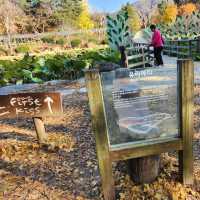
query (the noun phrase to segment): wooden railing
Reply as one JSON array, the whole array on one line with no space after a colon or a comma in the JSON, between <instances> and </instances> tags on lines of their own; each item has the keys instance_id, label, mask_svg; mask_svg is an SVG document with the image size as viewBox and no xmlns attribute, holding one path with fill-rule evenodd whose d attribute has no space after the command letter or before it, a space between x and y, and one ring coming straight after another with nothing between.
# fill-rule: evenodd
<instances>
[{"instance_id":1,"label":"wooden railing","mask_svg":"<svg viewBox=\"0 0 200 200\"><path fill-rule=\"evenodd\" d=\"M163 53L165 55L171 56L179 58L191 58L195 59L197 55L200 55L200 37L199 39L191 40L180 40L166 41L164 46ZM130 68L144 67L153 66L154 62L153 49L151 49L147 43L133 43L131 48L127 48L126 51L127 61L127 66Z\"/></svg>"},{"instance_id":2,"label":"wooden railing","mask_svg":"<svg viewBox=\"0 0 200 200\"><path fill-rule=\"evenodd\" d=\"M127 58L128 68L148 67L153 65L153 59L152 52L149 47L148 44L140 43L134 43L132 47L126 49L126 54Z\"/></svg>"},{"instance_id":3,"label":"wooden railing","mask_svg":"<svg viewBox=\"0 0 200 200\"><path fill-rule=\"evenodd\" d=\"M47 32L43 33L27 34L14 34L9 36L7 35L0 35L0 46L7 46L8 41L13 45L19 45L22 43L29 43L38 42L42 42L42 38L49 37L55 37L59 36L66 37L73 36L78 34L89 33L104 33L106 32L104 28L102 28L100 29L80 30L76 30L57 32Z\"/></svg>"},{"instance_id":4,"label":"wooden railing","mask_svg":"<svg viewBox=\"0 0 200 200\"><path fill-rule=\"evenodd\" d=\"M178 40L166 41L164 46L164 50L163 52L165 55L172 56L180 58L194 58L198 55L200 54L200 37L199 39L191 40Z\"/></svg>"}]
</instances>

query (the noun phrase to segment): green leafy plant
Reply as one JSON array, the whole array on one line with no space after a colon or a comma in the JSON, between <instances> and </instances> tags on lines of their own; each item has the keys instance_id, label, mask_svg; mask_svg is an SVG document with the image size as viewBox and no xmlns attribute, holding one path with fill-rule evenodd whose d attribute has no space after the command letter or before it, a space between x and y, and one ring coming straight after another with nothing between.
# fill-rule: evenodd
<instances>
[{"instance_id":1,"label":"green leafy plant","mask_svg":"<svg viewBox=\"0 0 200 200\"><path fill-rule=\"evenodd\" d=\"M100 49L94 49L90 50L84 49L77 49L64 54L48 55L42 56L36 57L38 56L30 56L27 52L22 59L16 60L10 61L12 60L0 60L0 85L15 84L30 83L32 82L37 83L41 83L45 81L53 80L58 79L74 79L84 75L83 69L90 68L98 61L104 61L108 62L119 63L120 57L119 52L112 50L108 48L104 48Z\"/></svg>"},{"instance_id":2,"label":"green leafy plant","mask_svg":"<svg viewBox=\"0 0 200 200\"><path fill-rule=\"evenodd\" d=\"M51 36L47 37L49 36L41 38L42 42L47 43L54 44L55 42L53 37Z\"/></svg>"},{"instance_id":3,"label":"green leafy plant","mask_svg":"<svg viewBox=\"0 0 200 200\"><path fill-rule=\"evenodd\" d=\"M31 71L23 69L22 71L23 73L25 83L26 82L43 83L41 82L44 82L40 79L36 77L33 77L33 73Z\"/></svg>"},{"instance_id":4,"label":"green leafy plant","mask_svg":"<svg viewBox=\"0 0 200 200\"><path fill-rule=\"evenodd\" d=\"M63 38L59 38L55 40L55 43L59 45L64 45L65 43L65 39Z\"/></svg>"},{"instance_id":5,"label":"green leafy plant","mask_svg":"<svg viewBox=\"0 0 200 200\"><path fill-rule=\"evenodd\" d=\"M26 44L21 44L23 45L18 45L20 46L16 47L15 51L18 53L26 53L30 51L30 46Z\"/></svg>"},{"instance_id":6,"label":"green leafy plant","mask_svg":"<svg viewBox=\"0 0 200 200\"><path fill-rule=\"evenodd\" d=\"M81 40L79 39L75 39L71 41L71 44L72 48L80 47L81 44Z\"/></svg>"}]
</instances>

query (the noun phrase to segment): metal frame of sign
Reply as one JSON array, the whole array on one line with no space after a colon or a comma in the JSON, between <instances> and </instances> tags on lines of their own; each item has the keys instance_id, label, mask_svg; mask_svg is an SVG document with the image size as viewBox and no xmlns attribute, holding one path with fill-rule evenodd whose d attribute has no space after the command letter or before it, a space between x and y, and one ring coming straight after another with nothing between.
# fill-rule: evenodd
<instances>
[{"instance_id":1,"label":"metal frame of sign","mask_svg":"<svg viewBox=\"0 0 200 200\"><path fill-rule=\"evenodd\" d=\"M89 101L92 118L92 126L96 141L96 146L99 166L102 182L103 192L105 200L115 200L114 180L112 174L112 162L117 161L159 154L173 150L177 150L179 154L179 170L182 182L185 184L193 184L193 150L192 146L193 134L193 107L194 85L194 68L193 61L189 59L177 60L178 78L178 95L179 119L180 137L166 140L160 140L152 142L143 142L143 144L137 145L133 143L129 143L112 147L109 145L108 130L106 122L105 109L104 105L100 74L98 70L89 70L85 72L86 84L87 84Z\"/></svg>"}]
</instances>

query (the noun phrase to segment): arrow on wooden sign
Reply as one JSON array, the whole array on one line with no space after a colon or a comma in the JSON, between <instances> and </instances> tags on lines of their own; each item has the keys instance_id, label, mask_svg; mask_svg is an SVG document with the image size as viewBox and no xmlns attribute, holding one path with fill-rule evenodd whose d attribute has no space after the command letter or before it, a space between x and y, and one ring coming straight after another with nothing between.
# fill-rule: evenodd
<instances>
[{"instance_id":1,"label":"arrow on wooden sign","mask_svg":"<svg viewBox=\"0 0 200 200\"><path fill-rule=\"evenodd\" d=\"M61 97L59 93L19 93L21 94L0 95L0 118L5 118L26 117L41 117L46 116L59 115L63 112L62 107L62 102Z\"/></svg>"},{"instance_id":2,"label":"arrow on wooden sign","mask_svg":"<svg viewBox=\"0 0 200 200\"><path fill-rule=\"evenodd\" d=\"M53 114L53 113L52 109L51 104L53 104L54 101L53 100L51 97L47 96L44 101L46 104L47 102L48 108L51 114Z\"/></svg>"}]
</instances>

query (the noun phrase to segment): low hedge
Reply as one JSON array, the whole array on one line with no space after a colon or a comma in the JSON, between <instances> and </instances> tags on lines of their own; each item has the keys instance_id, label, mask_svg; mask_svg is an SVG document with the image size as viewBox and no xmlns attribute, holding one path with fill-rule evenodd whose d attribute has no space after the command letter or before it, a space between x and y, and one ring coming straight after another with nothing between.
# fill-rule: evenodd
<instances>
[{"instance_id":1,"label":"low hedge","mask_svg":"<svg viewBox=\"0 0 200 200\"><path fill-rule=\"evenodd\" d=\"M120 55L116 52L114 52L107 48L102 49L94 49L90 50L86 49L80 49L68 52L68 53L52 55L38 56L31 56L27 53L22 59L16 60L10 61L12 60L0 60L0 67L1 71L0 76L1 80L0 85L4 85L12 83L21 83L40 82L58 79L72 79L71 73L76 74L83 75L82 70L86 68L91 67L97 62L105 61L108 62L119 63Z\"/></svg>"}]
</instances>

